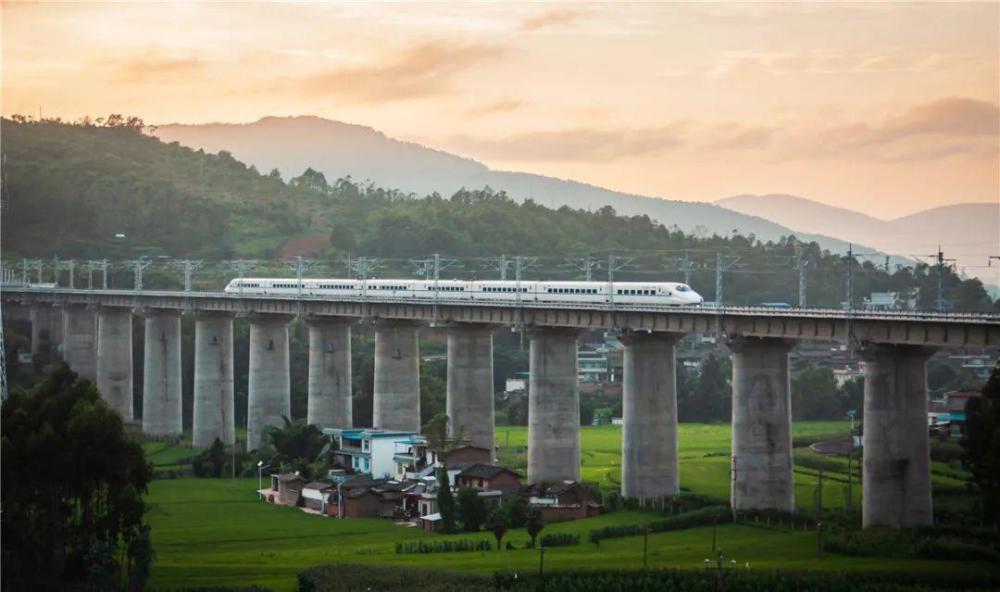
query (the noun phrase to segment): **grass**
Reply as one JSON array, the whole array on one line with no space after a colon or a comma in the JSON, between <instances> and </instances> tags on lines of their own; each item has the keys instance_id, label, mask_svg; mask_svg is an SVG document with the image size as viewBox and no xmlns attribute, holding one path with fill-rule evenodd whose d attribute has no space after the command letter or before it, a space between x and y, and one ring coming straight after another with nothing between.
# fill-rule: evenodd
<instances>
[{"instance_id":1,"label":"grass","mask_svg":"<svg viewBox=\"0 0 1000 592\"><path fill-rule=\"evenodd\" d=\"M279 591L294 591L296 573L317 564L342 562L405 565L483 572L537 569L539 552L522 548L529 538L523 530L512 530L506 539L520 548L514 551L395 555L394 543L399 540L442 537L377 519L338 520L304 514L298 510L261 503L256 498L257 478L245 479L177 479L153 481L148 498L156 557L151 584L156 590L183 586L260 585ZM816 533L743 525L719 526L718 544L728 558L735 558L740 566L797 570L871 570L916 573L942 572L991 574L1000 577L1000 567L984 563L850 558L828 554L822 559L815 558ZM682 424L680 430L682 487L694 492L726 499L729 493L729 425ZM642 537L604 540L599 547L588 542L546 551L545 569L634 568L642 567ZM649 566L700 569L711 550L711 527L650 535ZM620 471L620 429L617 425L581 428L584 478L599 481L605 488L614 488ZM658 519L653 513L622 511L585 520L546 526L545 533L570 532L587 542L589 530L613 524L633 524ZM522 467L527 428L497 426L497 437L503 461ZM796 466L796 500L801 508L813 508L817 480L814 469ZM151 463L166 466L193 453L191 448L147 442ZM843 506L846 484L834 480L846 474L846 461L842 471L826 471L824 506ZM796 437L845 432L846 422L807 422L793 424ZM493 539L486 532L457 535L463 538ZM934 476L935 483L950 483L954 478ZM815 453L797 448L794 454L804 457ZM860 488L855 481L854 496L860 504ZM934 468L951 473L955 470L943 464Z\"/></svg>"},{"instance_id":2,"label":"grass","mask_svg":"<svg viewBox=\"0 0 1000 592\"><path fill-rule=\"evenodd\" d=\"M258 502L255 496L256 479L227 480L181 479L155 481L150 489L150 517L157 556L151 584L154 589L189 586L234 585L260 585L279 591L294 591L296 574L305 568L324 563L364 563L406 565L488 573L497 570L536 571L539 552L522 548L529 538L523 530L512 530L506 539L519 548L513 551L450 553L427 555L395 555L394 544L397 540L444 538L377 519L339 520L308 515L297 510ZM804 570L930 572L980 573L1000 576L1000 568L984 563L848 558L827 554L822 560L815 557L815 533L740 525L719 526L716 541L727 557L736 559L740 566ZM639 568L642 564L642 537L604 540L599 547L583 541L580 545L549 550L545 556L546 569ZM648 560L651 567L700 568L711 552L711 527L650 535ZM585 520L547 526L544 533L566 532L578 534L586 542L589 530L612 524L640 523L656 519L656 514L622 511ZM493 539L486 532L455 535L464 538Z\"/></svg>"}]
</instances>

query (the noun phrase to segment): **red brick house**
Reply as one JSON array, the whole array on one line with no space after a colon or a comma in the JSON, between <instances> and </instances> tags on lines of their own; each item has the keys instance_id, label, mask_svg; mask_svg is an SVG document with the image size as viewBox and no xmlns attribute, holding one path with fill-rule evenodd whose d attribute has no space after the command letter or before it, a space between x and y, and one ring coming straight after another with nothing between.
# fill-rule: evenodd
<instances>
[{"instance_id":1,"label":"red brick house","mask_svg":"<svg viewBox=\"0 0 1000 592\"><path fill-rule=\"evenodd\" d=\"M573 520L597 515L603 512L603 506L593 500L587 488L577 482L563 482L544 489L540 487L535 487L529 500L530 506L540 509L544 523Z\"/></svg>"},{"instance_id":2,"label":"red brick house","mask_svg":"<svg viewBox=\"0 0 1000 592\"><path fill-rule=\"evenodd\" d=\"M473 464L456 475L455 480L456 487L467 487L483 491L501 491L504 498L517 495L521 488L520 477L514 472L506 468L487 464Z\"/></svg>"}]
</instances>

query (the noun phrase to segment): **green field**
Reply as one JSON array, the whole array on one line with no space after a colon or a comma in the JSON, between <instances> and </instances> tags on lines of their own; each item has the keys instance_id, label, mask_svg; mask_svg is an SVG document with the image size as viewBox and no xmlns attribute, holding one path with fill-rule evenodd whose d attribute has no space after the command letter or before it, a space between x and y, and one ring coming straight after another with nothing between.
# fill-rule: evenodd
<instances>
[{"instance_id":1,"label":"green field","mask_svg":"<svg viewBox=\"0 0 1000 592\"><path fill-rule=\"evenodd\" d=\"M153 482L148 497L156 556L151 585L158 589L188 586L257 584L281 591L294 590L296 573L313 565L335 562L414 565L476 571L537 570L538 552L531 550L415 555L395 555L393 545L397 540L440 537L378 519L339 520L304 514L298 510L261 503L255 499L256 479L167 479ZM744 567L821 570L880 570L920 572L1000 573L1000 568L981 563L846 558L828 554L822 559L815 558L815 533L744 525L726 525L718 528L718 547ZM587 542L588 530L611 524L641 523L659 517L651 513L622 511L590 519L546 527L545 532L578 532L583 542L577 547L550 549L545 558L547 569L642 567L642 537L606 540L598 547ZM682 425L680 431L682 486L692 492L728 498L729 425ZM711 527L651 535L648 562L655 567L700 568L711 551ZM615 425L581 429L585 477L612 488L619 470L620 429ZM497 427L502 458L518 463L526 440L525 427ZM151 462L167 465L193 453L188 447L146 443ZM816 481L812 471L796 468L799 507L812 507ZM842 432L847 426L841 422L796 423L795 436ZM842 483L827 481L823 504L834 508L844 502ZM508 539L520 548L528 539L523 530L512 531ZM492 539L488 533L453 535L453 537ZM797 455L812 454L803 449Z\"/></svg>"}]
</instances>

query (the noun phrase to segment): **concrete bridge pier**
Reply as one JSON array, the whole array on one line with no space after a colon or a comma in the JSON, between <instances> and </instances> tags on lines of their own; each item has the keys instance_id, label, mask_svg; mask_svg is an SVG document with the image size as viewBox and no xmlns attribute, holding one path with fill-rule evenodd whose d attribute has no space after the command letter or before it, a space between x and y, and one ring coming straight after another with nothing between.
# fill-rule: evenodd
<instances>
[{"instance_id":1,"label":"concrete bridge pier","mask_svg":"<svg viewBox=\"0 0 1000 592\"><path fill-rule=\"evenodd\" d=\"M234 394L233 345L233 315L229 313L199 312L195 320L195 341L192 445L197 448L209 448L217 437L227 447L235 444Z\"/></svg>"},{"instance_id":2,"label":"concrete bridge pier","mask_svg":"<svg viewBox=\"0 0 1000 592\"><path fill-rule=\"evenodd\" d=\"M144 434L155 437L176 438L182 434L182 368L181 345L181 314L179 310L165 309L146 309L141 312L145 318L143 404L142 424Z\"/></svg>"},{"instance_id":3,"label":"concrete bridge pier","mask_svg":"<svg viewBox=\"0 0 1000 592\"><path fill-rule=\"evenodd\" d=\"M290 418L290 384L288 323L292 320L292 315L256 314L250 317L250 329L247 446L248 450L260 448L265 442L264 433L267 426L283 426L282 416Z\"/></svg>"},{"instance_id":4,"label":"concrete bridge pier","mask_svg":"<svg viewBox=\"0 0 1000 592\"><path fill-rule=\"evenodd\" d=\"M530 359L528 430L528 482L532 484L568 480L578 481L580 477L580 421L577 348L579 330L564 328L535 328L530 333Z\"/></svg>"},{"instance_id":5,"label":"concrete bridge pier","mask_svg":"<svg viewBox=\"0 0 1000 592\"><path fill-rule=\"evenodd\" d=\"M354 319L335 317L312 317L307 320L309 340L308 403L307 422L322 427L349 428L353 426L352 409L351 325Z\"/></svg>"},{"instance_id":6,"label":"concrete bridge pier","mask_svg":"<svg viewBox=\"0 0 1000 592\"><path fill-rule=\"evenodd\" d=\"M130 422L134 419L133 390L133 365L132 312L131 308L102 306L98 310L98 322L96 380L98 390L111 407L119 412L125 422Z\"/></svg>"},{"instance_id":7,"label":"concrete bridge pier","mask_svg":"<svg viewBox=\"0 0 1000 592\"><path fill-rule=\"evenodd\" d=\"M486 324L470 324L454 324L448 328L447 349L447 388L446 411L449 418L449 432L452 437L460 437L471 445L491 450L491 459L495 447L494 432L493 335L494 326Z\"/></svg>"},{"instance_id":8,"label":"concrete bridge pier","mask_svg":"<svg viewBox=\"0 0 1000 592\"><path fill-rule=\"evenodd\" d=\"M375 323L374 388L373 424L377 429L419 432L421 427L419 366L420 360L418 334L420 322L381 319Z\"/></svg>"},{"instance_id":9,"label":"concrete bridge pier","mask_svg":"<svg viewBox=\"0 0 1000 592\"><path fill-rule=\"evenodd\" d=\"M732 477L731 502L734 510L759 509L795 510L791 432L791 412L788 355L795 341L775 338L738 337L730 340L728 344L732 352L733 379L732 428Z\"/></svg>"},{"instance_id":10,"label":"concrete bridge pier","mask_svg":"<svg viewBox=\"0 0 1000 592\"><path fill-rule=\"evenodd\" d=\"M62 308L44 304L33 304L30 309L31 333L31 354L38 354L47 349L53 357L58 357L62 331Z\"/></svg>"},{"instance_id":11,"label":"concrete bridge pier","mask_svg":"<svg viewBox=\"0 0 1000 592\"><path fill-rule=\"evenodd\" d=\"M68 305L63 308L63 358L72 370L78 374L80 378L96 381L97 351L96 337L97 329L97 317L95 308L89 305Z\"/></svg>"},{"instance_id":12,"label":"concrete bridge pier","mask_svg":"<svg viewBox=\"0 0 1000 592\"><path fill-rule=\"evenodd\" d=\"M923 346L872 344L862 348L860 354L865 363L863 493L863 526L915 527L932 524L933 515L927 418L926 362L934 350Z\"/></svg>"},{"instance_id":13,"label":"concrete bridge pier","mask_svg":"<svg viewBox=\"0 0 1000 592\"><path fill-rule=\"evenodd\" d=\"M658 333L633 332L623 334L621 338L625 345L623 365L623 409L621 493L623 497L646 499L677 495L679 491L678 428L676 386L675 345L684 335L676 333Z\"/></svg>"}]
</instances>

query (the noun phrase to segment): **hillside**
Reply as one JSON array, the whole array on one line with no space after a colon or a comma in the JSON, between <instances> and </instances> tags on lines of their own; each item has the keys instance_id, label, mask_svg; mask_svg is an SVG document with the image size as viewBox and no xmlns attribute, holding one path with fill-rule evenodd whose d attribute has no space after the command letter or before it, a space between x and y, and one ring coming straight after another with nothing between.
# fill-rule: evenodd
<instances>
[{"instance_id":1,"label":"hillside","mask_svg":"<svg viewBox=\"0 0 1000 592\"><path fill-rule=\"evenodd\" d=\"M775 240L793 233L790 229L756 214L750 216L708 203L678 201L623 193L579 182L520 172L495 171L476 161L391 138L372 128L310 116L296 117L266 117L249 124L162 125L155 132L161 139L214 153L224 150L262 170L279 169L286 179L310 167L333 179L350 175L355 180L369 179L378 185L423 195L434 193L450 195L461 188L479 188L487 186L504 191L516 201L530 199L552 208L567 206L576 209L596 210L609 205L623 215L645 215L668 226L676 226L687 233L729 235L735 230L745 235L752 234L764 240ZM798 236L834 251L846 252L846 243L833 237L835 233L814 233L810 231Z\"/></svg>"},{"instance_id":2,"label":"hillside","mask_svg":"<svg viewBox=\"0 0 1000 592\"><path fill-rule=\"evenodd\" d=\"M3 233L4 256L37 256L112 257L142 254L217 258L264 254L282 244L287 237L304 230L320 198L313 192L287 185L278 178L260 175L226 154L209 155L176 145L167 145L132 128L65 125L53 122L28 124L2 120L2 140L5 174Z\"/></svg>"},{"instance_id":3,"label":"hillside","mask_svg":"<svg viewBox=\"0 0 1000 592\"><path fill-rule=\"evenodd\" d=\"M969 275L979 275L976 268L985 265L986 253L993 253L1000 242L1000 203L969 203L940 207L892 220L883 220L849 210L834 207L796 196L771 194L767 195L742 195L725 198L715 202L720 206L750 215L765 216L797 232L810 233L820 232L889 252L912 257L924 257L936 253L939 244L944 246L946 256L955 258L958 268L969 267ZM996 281L998 276L982 278L988 281Z\"/></svg>"},{"instance_id":4,"label":"hillside","mask_svg":"<svg viewBox=\"0 0 1000 592\"><path fill-rule=\"evenodd\" d=\"M721 253L731 265L725 275L727 303L797 302L798 276L795 265L800 256L810 261L807 283L811 306L838 306L844 297L846 261L842 255L825 251L819 244L786 239L768 242L735 234L692 236L643 216L623 216L608 205L592 212L563 206L555 210L530 199L519 203L502 192L487 189L458 191L446 198L435 194L421 199L375 185L341 179L332 181L312 169L286 182L274 171L262 174L224 152L213 155L161 141L129 129L46 123L20 123L4 121L2 138L8 183L4 194L3 247L4 257L121 258L138 256L198 257L215 262L218 279L232 274L216 262L233 257L268 259L298 254L309 255L323 264L318 273L344 273L342 261L347 255L379 258L380 277L413 277L415 259L439 253L455 261L446 273L451 277L496 277L495 257L501 254L531 256L531 266L524 277L580 278L579 264L566 258L587 256L605 262L610 252L619 255L618 280L684 279L682 264L687 254L692 283L709 301L714 298L716 256ZM922 306L931 307L936 293L936 274L923 265L889 274L866 260L854 263L855 299L874 291L919 287ZM947 274L944 282L950 299L962 310L986 310L994 306L978 283ZM147 283L177 281L177 274L163 271ZM287 266L277 261L274 267L288 273ZM598 278L607 267L597 267Z\"/></svg>"}]
</instances>

